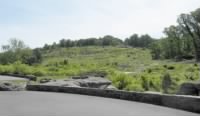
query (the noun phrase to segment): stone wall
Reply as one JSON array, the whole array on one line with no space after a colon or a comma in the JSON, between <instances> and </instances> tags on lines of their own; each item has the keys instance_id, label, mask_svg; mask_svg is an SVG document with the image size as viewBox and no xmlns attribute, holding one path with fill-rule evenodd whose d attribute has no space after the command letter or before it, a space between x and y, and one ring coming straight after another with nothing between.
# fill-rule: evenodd
<instances>
[{"instance_id":1,"label":"stone wall","mask_svg":"<svg viewBox=\"0 0 200 116\"><path fill-rule=\"evenodd\" d=\"M85 88L66 87L55 86L41 85L27 85L27 90L37 91L41 91L60 92L66 93L81 94L95 96L105 97L112 98L127 100L153 104L158 105L174 108L180 109L192 112L200 113L200 97L187 96L175 95L167 95L152 93L151 93L131 92L115 90L105 90L101 89Z\"/></svg>"}]
</instances>

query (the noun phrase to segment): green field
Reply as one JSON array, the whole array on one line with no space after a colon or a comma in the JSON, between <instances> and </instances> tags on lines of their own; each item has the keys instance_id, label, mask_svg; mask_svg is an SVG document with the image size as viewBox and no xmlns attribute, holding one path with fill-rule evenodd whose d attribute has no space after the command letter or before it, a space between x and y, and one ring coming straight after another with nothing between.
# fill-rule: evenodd
<instances>
[{"instance_id":1,"label":"green field","mask_svg":"<svg viewBox=\"0 0 200 116\"><path fill-rule=\"evenodd\" d=\"M17 62L13 64L5 65L0 65L0 73L16 73L28 75L35 75L39 77L39 79L45 78L60 79L69 77L74 75L78 75L88 73L101 73L106 74L106 77L112 81L113 85L119 89L131 91L149 91L164 92L164 89L167 88L167 93L176 93L177 90L180 84L184 82L193 81L199 79L198 65L193 61L187 61L177 62L170 60L152 60L152 58L149 50L140 48L112 47L96 47L92 46L90 47L80 47L64 48L60 48L49 50L43 51L42 55L43 59L42 63L31 66ZM164 85L165 81L169 81L169 85Z\"/></svg>"}]
</instances>

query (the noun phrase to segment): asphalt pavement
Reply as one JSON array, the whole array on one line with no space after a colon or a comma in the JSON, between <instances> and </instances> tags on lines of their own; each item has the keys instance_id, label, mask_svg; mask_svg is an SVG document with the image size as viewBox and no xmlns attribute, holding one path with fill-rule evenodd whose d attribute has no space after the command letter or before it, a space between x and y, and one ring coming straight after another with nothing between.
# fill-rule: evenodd
<instances>
[{"instance_id":1,"label":"asphalt pavement","mask_svg":"<svg viewBox=\"0 0 200 116\"><path fill-rule=\"evenodd\" d=\"M180 110L164 107L148 104L136 102L122 100L107 98L98 97L82 95L62 93L40 92L23 91L15 92L11 91L13 92L0 92L0 116L199 116L199 114L197 114Z\"/></svg>"}]
</instances>

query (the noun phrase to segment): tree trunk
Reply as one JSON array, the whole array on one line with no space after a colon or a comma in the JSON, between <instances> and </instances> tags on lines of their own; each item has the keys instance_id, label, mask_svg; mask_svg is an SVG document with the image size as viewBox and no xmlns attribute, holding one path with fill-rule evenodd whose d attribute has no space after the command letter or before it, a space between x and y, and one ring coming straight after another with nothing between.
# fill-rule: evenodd
<instances>
[{"instance_id":1,"label":"tree trunk","mask_svg":"<svg viewBox=\"0 0 200 116\"><path fill-rule=\"evenodd\" d=\"M198 49L196 51L196 61L200 63L200 47L198 47Z\"/></svg>"},{"instance_id":2,"label":"tree trunk","mask_svg":"<svg viewBox=\"0 0 200 116\"><path fill-rule=\"evenodd\" d=\"M199 62L200 62L200 47L198 39L194 36L196 35L193 35L193 34L189 28L190 27L186 24L185 23L186 27L186 28L188 32L192 38L195 51L196 61Z\"/></svg>"}]
</instances>

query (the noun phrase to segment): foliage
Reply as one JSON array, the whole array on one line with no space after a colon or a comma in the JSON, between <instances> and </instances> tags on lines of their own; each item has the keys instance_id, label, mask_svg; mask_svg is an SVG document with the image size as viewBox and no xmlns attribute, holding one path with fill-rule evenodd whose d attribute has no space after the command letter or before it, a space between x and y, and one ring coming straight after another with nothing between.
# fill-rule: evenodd
<instances>
[{"instance_id":1,"label":"foliage","mask_svg":"<svg viewBox=\"0 0 200 116\"><path fill-rule=\"evenodd\" d=\"M153 38L146 34L147 35L141 35L140 37L136 34L134 34L134 35L129 38L128 38L124 41L121 40L121 39L114 37L110 35L107 35L103 37L97 38L91 38L75 40L74 41L69 39L61 39L57 45L55 42L51 45L44 44L43 50L49 50L54 49L59 47L62 48L77 47L94 46L103 46L101 47L110 46L125 46L140 47L145 48L149 47L149 46L154 40Z\"/></svg>"},{"instance_id":2,"label":"foliage","mask_svg":"<svg viewBox=\"0 0 200 116\"><path fill-rule=\"evenodd\" d=\"M26 47L26 46L22 40L12 39L10 40L8 45L3 45L2 48L4 52L2 53L0 53L0 64L6 64L13 63L17 61L21 61L23 63L27 64L32 65L36 63L40 63L42 61L42 57L40 49L36 49L32 50L30 48Z\"/></svg>"},{"instance_id":3,"label":"foliage","mask_svg":"<svg viewBox=\"0 0 200 116\"><path fill-rule=\"evenodd\" d=\"M198 9L188 14L182 14L177 18L178 25L175 25L177 26L172 25L169 27L164 29L164 34L165 32L166 37L159 40L155 43L152 43L151 48L153 58L156 59L164 58L165 59L175 59L179 61L183 59L191 59L195 56L196 57L196 61L200 62L200 19L200 9Z\"/></svg>"},{"instance_id":4,"label":"foliage","mask_svg":"<svg viewBox=\"0 0 200 116\"><path fill-rule=\"evenodd\" d=\"M150 36L146 34L147 35L141 35L140 38L137 34L133 34L129 39L128 37L125 41L125 44L133 47L140 47L145 48L149 47L150 44L154 42L154 39L150 37Z\"/></svg>"},{"instance_id":5,"label":"foliage","mask_svg":"<svg viewBox=\"0 0 200 116\"><path fill-rule=\"evenodd\" d=\"M92 74L107 75L106 77L111 80L113 85L120 89L124 90L133 91L155 91L160 92L164 91L162 87L162 83L164 75L166 71L170 74L172 82L172 86L169 87L168 92L171 93L176 93L177 90L180 84L187 81L194 81L199 79L199 68L198 64L181 62L165 61L156 61L152 60L151 55L149 50L145 49L137 48L103 47L85 47L57 48L50 51L48 50L44 51L44 50L41 51L42 57L42 62L37 64L32 65L28 65L20 61L15 62L11 64L4 65L0 65L0 74L12 73L36 75L42 78L44 77L48 77L56 79L64 78L75 75Z\"/></svg>"},{"instance_id":6,"label":"foliage","mask_svg":"<svg viewBox=\"0 0 200 116\"><path fill-rule=\"evenodd\" d=\"M60 40L59 43L54 42L52 45L45 44L43 48L30 49L25 45L23 41L15 39L11 39L8 45L3 45L2 48L3 52L0 55L0 74L6 74L11 73L29 75L29 74L38 76L42 78L51 77L56 79L64 78L75 75L90 74L103 74L111 80L112 84L121 90L134 91L154 91L174 94L182 83L190 81L195 81L199 80L200 74L199 70L200 70L198 63L192 60L196 56L196 61L200 61L200 8L188 14L181 14L178 18L178 25L172 25L164 29L164 32L166 36L158 40L154 39L148 35L140 35L134 34L124 41L110 35L98 38L91 38L75 40L65 39ZM177 60L181 62L173 62Z\"/></svg>"},{"instance_id":7,"label":"foliage","mask_svg":"<svg viewBox=\"0 0 200 116\"><path fill-rule=\"evenodd\" d=\"M165 73L162 78L162 88L164 92L164 93L168 93L168 89L169 89L172 83L172 81L171 77L169 73Z\"/></svg>"}]
</instances>

